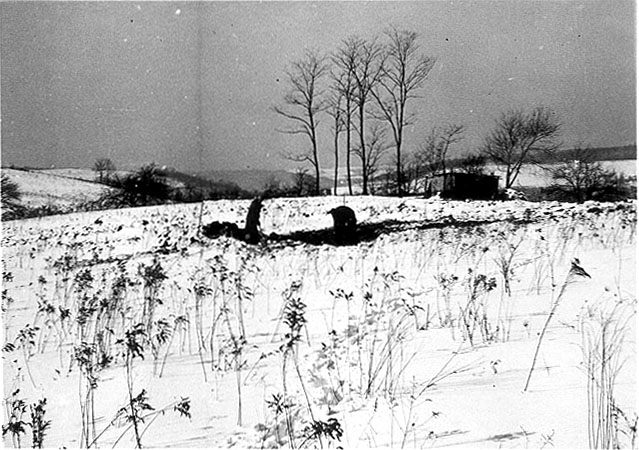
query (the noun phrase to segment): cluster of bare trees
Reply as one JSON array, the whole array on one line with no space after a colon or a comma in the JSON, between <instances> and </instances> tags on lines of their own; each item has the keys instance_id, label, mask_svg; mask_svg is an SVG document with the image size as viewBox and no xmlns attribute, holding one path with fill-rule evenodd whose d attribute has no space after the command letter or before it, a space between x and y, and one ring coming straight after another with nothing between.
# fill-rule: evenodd
<instances>
[{"instance_id":1,"label":"cluster of bare trees","mask_svg":"<svg viewBox=\"0 0 639 450\"><path fill-rule=\"evenodd\" d=\"M351 156L358 157L361 168L362 194L368 194L370 181L378 169L382 156L391 148L395 148L397 193L402 194L403 178L403 147L405 127L414 121L414 115L408 110L409 103L423 86L434 65L435 59L420 52L417 33L392 27L381 36L369 40L355 36L345 39L332 54L321 54L317 51L308 50L302 59L293 63L287 73L290 88L281 105L274 107L275 112L287 119L290 125L284 132L305 135L309 146L306 150L287 156L296 161L310 163L314 169L315 181L315 192L319 193L320 166L318 151L318 128L322 114L327 114L332 121L335 175L335 188L337 183L340 154L340 135L345 134L345 157L349 194L353 192L353 176ZM389 133L392 138L391 144L386 138Z\"/></svg>"},{"instance_id":2,"label":"cluster of bare trees","mask_svg":"<svg viewBox=\"0 0 639 450\"><path fill-rule=\"evenodd\" d=\"M434 127L411 152L404 149L406 126L415 123L416 115L410 108L411 101L419 95L435 65L435 58L421 52L417 32L391 27L381 35L371 39L352 36L344 39L334 52L326 54L308 49L301 60L294 61L287 72L289 88L281 104L274 107L274 111L287 120L289 127L280 131L305 136L308 147L304 150L284 156L296 161L310 163L314 185L310 193L320 194L320 166L318 128L323 117L330 118L333 145L334 185L337 189L342 154L345 158L346 177L349 194L353 194L353 158L357 159L356 165L361 169L361 186L363 195L370 194L371 182L378 173L383 158L392 150L393 169L387 174L387 192L399 195L419 191L419 181L430 175L445 173L455 170L473 174L482 174L487 163L492 162L495 170L502 172L502 185L504 189L512 188L525 165L557 160L562 124L552 109L541 106L529 110L513 109L502 113L479 147L452 166L449 151L464 139L466 131L464 124L452 123ZM563 179L574 173L579 178L584 170L561 166L566 169L553 175L553 179ZM340 151L340 143L345 145L344 152ZM589 166L587 172L597 172Z\"/></svg>"}]
</instances>

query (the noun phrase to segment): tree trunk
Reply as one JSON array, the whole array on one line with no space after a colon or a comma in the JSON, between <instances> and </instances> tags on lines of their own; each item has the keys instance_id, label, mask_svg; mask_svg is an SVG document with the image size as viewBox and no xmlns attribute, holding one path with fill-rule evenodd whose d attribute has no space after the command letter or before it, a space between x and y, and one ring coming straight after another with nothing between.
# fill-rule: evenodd
<instances>
[{"instance_id":1,"label":"tree trunk","mask_svg":"<svg viewBox=\"0 0 639 450\"><path fill-rule=\"evenodd\" d=\"M365 145L364 122L364 104L362 103L359 108L359 118L360 128L359 132L361 149L362 171L362 195L368 195L368 180L366 150Z\"/></svg>"},{"instance_id":2,"label":"tree trunk","mask_svg":"<svg viewBox=\"0 0 639 450\"><path fill-rule=\"evenodd\" d=\"M338 175L339 153L339 133L338 129L339 123L339 118L336 118L335 123L335 129L336 129L334 137L334 194L337 194L338 180Z\"/></svg>"},{"instance_id":3,"label":"tree trunk","mask_svg":"<svg viewBox=\"0 0 639 450\"><path fill-rule=\"evenodd\" d=\"M352 187L351 168L350 160L351 152L351 109L350 102L351 101L347 100L347 105L346 112L347 116L346 133L347 137L346 148L346 155L347 175L347 179L348 185L349 195L353 195Z\"/></svg>"},{"instance_id":4,"label":"tree trunk","mask_svg":"<svg viewBox=\"0 0 639 450\"><path fill-rule=\"evenodd\" d=\"M312 113L310 113L311 134L312 150L312 163L314 167L315 173L315 189L314 195L318 196L320 193L320 179L319 164L317 148L317 139L314 120Z\"/></svg>"}]
</instances>

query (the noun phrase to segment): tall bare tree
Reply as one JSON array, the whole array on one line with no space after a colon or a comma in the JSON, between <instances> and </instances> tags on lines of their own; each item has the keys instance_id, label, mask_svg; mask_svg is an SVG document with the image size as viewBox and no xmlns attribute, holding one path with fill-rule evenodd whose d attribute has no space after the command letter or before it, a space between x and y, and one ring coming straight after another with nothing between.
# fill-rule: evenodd
<instances>
[{"instance_id":1,"label":"tall bare tree","mask_svg":"<svg viewBox=\"0 0 639 450\"><path fill-rule=\"evenodd\" d=\"M315 174L315 195L320 193L320 165L318 153L317 130L319 123L317 119L318 113L324 109L325 105L322 98L323 94L320 84L322 79L328 72L328 68L325 57L315 50L307 50L303 58L293 63L287 74L290 85L290 90L284 97L284 104L273 108L276 113L293 122L291 127L282 131L286 133L295 135L299 134L307 136L310 142L309 150L294 154L286 155L287 158L298 162L309 162L313 166Z\"/></svg>"},{"instance_id":2,"label":"tall bare tree","mask_svg":"<svg viewBox=\"0 0 639 450\"><path fill-rule=\"evenodd\" d=\"M333 127L332 127L334 142L334 192L337 192L339 171L339 136L344 130L346 125L343 117L345 113L342 107L344 97L339 89L333 89L332 94L329 98L327 104L327 113L333 118Z\"/></svg>"},{"instance_id":3,"label":"tall bare tree","mask_svg":"<svg viewBox=\"0 0 639 450\"><path fill-rule=\"evenodd\" d=\"M362 194L368 195L368 177L365 168L369 165L365 135L366 104L371 100L371 93L379 81L383 73L385 52L383 46L378 43L376 39L370 41L357 37L351 37L344 42L344 46L356 49L355 58L352 74L354 85L354 97L357 113L358 122L357 129L359 137L359 155L362 165Z\"/></svg>"},{"instance_id":4,"label":"tall bare tree","mask_svg":"<svg viewBox=\"0 0 639 450\"><path fill-rule=\"evenodd\" d=\"M335 70L332 75L334 81L333 88L343 99L343 110L342 117L346 134L346 161L347 179L349 195L353 195L352 184L352 175L351 162L352 144L353 116L355 109L355 82L354 78L355 66L357 64L358 42L354 37L341 42L343 43L331 57Z\"/></svg>"},{"instance_id":5,"label":"tall bare tree","mask_svg":"<svg viewBox=\"0 0 639 450\"><path fill-rule=\"evenodd\" d=\"M511 188L525 163L537 163L540 154L553 154L560 146L558 139L561 129L561 124L553 111L544 107L537 107L527 113L520 109L512 110L502 114L498 120L494 129L486 139L481 152L499 166L505 177L505 188Z\"/></svg>"},{"instance_id":6,"label":"tall bare tree","mask_svg":"<svg viewBox=\"0 0 639 450\"><path fill-rule=\"evenodd\" d=\"M385 49L385 60L377 86L371 92L377 103L378 109L375 113L375 117L388 123L393 134L396 156L397 195L402 195L402 148L405 126L412 123L413 117L407 110L407 105L410 99L416 97L415 92L423 86L435 63L435 58L419 53L418 33L393 27L385 32L388 39Z\"/></svg>"}]
</instances>

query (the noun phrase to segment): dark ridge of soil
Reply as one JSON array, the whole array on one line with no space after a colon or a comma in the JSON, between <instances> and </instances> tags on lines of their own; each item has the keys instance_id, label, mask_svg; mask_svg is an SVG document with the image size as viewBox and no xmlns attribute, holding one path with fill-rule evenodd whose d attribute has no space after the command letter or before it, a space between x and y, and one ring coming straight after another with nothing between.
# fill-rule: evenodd
<instances>
[{"instance_id":1,"label":"dark ridge of soil","mask_svg":"<svg viewBox=\"0 0 639 450\"><path fill-rule=\"evenodd\" d=\"M374 241L380 236L404 231L451 228L466 228L507 221L512 223L521 224L529 223L532 221L498 219L488 220L475 220L461 221L451 218L447 218L440 221L414 221L408 222L404 221L390 220L374 223L364 223L358 224L355 233L345 240L340 241L336 239L333 229L326 229L294 232L290 234L280 235L273 233L266 237L267 242L303 243L311 245L322 245L345 246Z\"/></svg>"},{"instance_id":2,"label":"dark ridge of soil","mask_svg":"<svg viewBox=\"0 0 639 450\"><path fill-rule=\"evenodd\" d=\"M360 243L371 242L383 235L412 230L419 230L451 228L466 228L501 222L508 222L516 224L524 224L533 222L533 220L500 219L484 220L468 220L462 221L449 217L438 221L405 221L389 220L373 223L362 223L358 224L355 232L347 236L338 238L332 228L294 232L289 234L280 234L272 233L263 237L261 244L274 244L278 243L292 245L298 244L343 246L356 245ZM204 236L212 239L222 236L232 237L246 242L243 232L236 224L214 222L202 228Z\"/></svg>"}]
</instances>

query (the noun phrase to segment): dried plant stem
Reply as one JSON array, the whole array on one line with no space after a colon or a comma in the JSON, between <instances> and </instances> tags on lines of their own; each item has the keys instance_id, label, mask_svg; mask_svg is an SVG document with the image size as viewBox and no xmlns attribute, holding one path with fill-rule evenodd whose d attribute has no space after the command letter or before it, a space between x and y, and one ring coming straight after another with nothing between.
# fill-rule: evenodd
<instances>
[{"instance_id":1,"label":"dried plant stem","mask_svg":"<svg viewBox=\"0 0 639 450\"><path fill-rule=\"evenodd\" d=\"M523 391L526 392L529 386L530 382L536 363L542 342L543 338L551 320L555 313L559 305L559 301L563 293L567 283L565 281L559 295L555 300L552 305L551 309L548 315L540 333L533 358L532 362Z\"/></svg>"},{"instance_id":2,"label":"dried plant stem","mask_svg":"<svg viewBox=\"0 0 639 450\"><path fill-rule=\"evenodd\" d=\"M582 276L591 277L578 265L578 261L574 260L563 284L562 285L559 293L553 302L549 313L540 333L531 365L527 378L525 386L523 391L526 392L529 386L539 353L542 342L552 317L554 316L567 287L574 277L575 276Z\"/></svg>"},{"instance_id":3,"label":"dried plant stem","mask_svg":"<svg viewBox=\"0 0 639 450\"><path fill-rule=\"evenodd\" d=\"M133 393L132 366L132 356L129 351L127 351L126 360L125 366L126 370L127 388L129 400L129 404L132 422L136 440L136 448L142 448L141 443L141 438L138 427L134 402Z\"/></svg>"}]
</instances>

